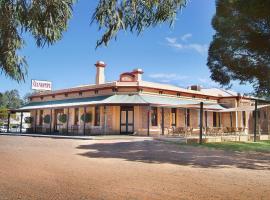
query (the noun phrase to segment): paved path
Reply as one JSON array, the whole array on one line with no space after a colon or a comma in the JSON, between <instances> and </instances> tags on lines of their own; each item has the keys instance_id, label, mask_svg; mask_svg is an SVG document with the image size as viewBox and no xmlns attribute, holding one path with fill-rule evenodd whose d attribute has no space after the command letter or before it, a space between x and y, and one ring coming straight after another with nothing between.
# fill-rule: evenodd
<instances>
[{"instance_id":1,"label":"paved path","mask_svg":"<svg viewBox=\"0 0 270 200\"><path fill-rule=\"evenodd\" d=\"M62 199L67 200L71 199L112 200L116 199L139 200L148 200L181 199L185 200L194 199L253 199L268 200L270 195L270 154L254 153L240 153L226 152L219 150L211 150L204 148L170 144L165 142L148 140L144 138L119 138L96 140L81 140L57 138L46 138L23 136L2 136L0 138L0 200L5 199Z\"/></svg>"}]
</instances>

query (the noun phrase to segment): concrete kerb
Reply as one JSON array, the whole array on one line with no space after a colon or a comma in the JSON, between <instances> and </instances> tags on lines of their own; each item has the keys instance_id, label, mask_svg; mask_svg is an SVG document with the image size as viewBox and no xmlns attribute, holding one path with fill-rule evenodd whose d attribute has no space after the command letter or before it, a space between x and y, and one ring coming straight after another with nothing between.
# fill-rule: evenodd
<instances>
[{"instance_id":1,"label":"concrete kerb","mask_svg":"<svg viewBox=\"0 0 270 200\"><path fill-rule=\"evenodd\" d=\"M153 140L153 138L151 137L136 136L128 135L105 135L87 136L78 136L70 135L72 136L64 135L54 135L40 134L36 134L26 133L28 134L22 133L0 133L0 135L13 136L20 136L31 137L35 137L61 139L68 139L87 140Z\"/></svg>"}]
</instances>

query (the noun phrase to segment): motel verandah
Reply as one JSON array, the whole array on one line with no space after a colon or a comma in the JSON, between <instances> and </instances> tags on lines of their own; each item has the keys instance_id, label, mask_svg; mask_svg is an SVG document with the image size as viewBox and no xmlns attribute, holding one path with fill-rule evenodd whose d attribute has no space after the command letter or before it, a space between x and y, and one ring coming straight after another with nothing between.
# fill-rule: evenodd
<instances>
[{"instance_id":1,"label":"motel verandah","mask_svg":"<svg viewBox=\"0 0 270 200\"><path fill-rule=\"evenodd\" d=\"M266 101L261 100L261 104L257 105L258 112L254 112L256 103L259 102L255 98L241 95L237 93L217 88L203 88L197 85L191 86L187 89L182 88L171 85L144 81L142 69L136 69L131 72L127 72L120 74L119 80L111 82L106 82L105 77L106 63L99 61L95 64L96 70L96 83L94 84L81 86L60 90L40 92L30 96L28 104L13 112L31 112L31 128L27 131L38 133L53 133L77 135L120 134L153 135L181 134L198 135L201 127L204 134L229 134L233 132L245 135L252 134L255 128L259 134L268 134L269 130L270 110Z\"/></svg>"}]
</instances>

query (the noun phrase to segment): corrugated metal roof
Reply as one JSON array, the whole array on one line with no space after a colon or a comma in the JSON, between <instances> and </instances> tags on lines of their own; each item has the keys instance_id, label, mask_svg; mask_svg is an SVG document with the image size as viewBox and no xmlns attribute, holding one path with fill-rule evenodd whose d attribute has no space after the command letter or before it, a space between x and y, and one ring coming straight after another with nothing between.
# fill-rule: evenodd
<instances>
[{"instance_id":1,"label":"corrugated metal roof","mask_svg":"<svg viewBox=\"0 0 270 200\"><path fill-rule=\"evenodd\" d=\"M168 106L174 106L189 105L195 105L201 103L198 101L194 100L182 99L173 97L163 96L154 95L150 95L140 94L141 98L148 103L153 105Z\"/></svg>"},{"instance_id":2,"label":"corrugated metal roof","mask_svg":"<svg viewBox=\"0 0 270 200\"><path fill-rule=\"evenodd\" d=\"M102 104L148 104L148 102L143 99L140 95L136 94L127 94L123 95L113 95L109 97L102 101Z\"/></svg>"},{"instance_id":3,"label":"corrugated metal roof","mask_svg":"<svg viewBox=\"0 0 270 200\"><path fill-rule=\"evenodd\" d=\"M27 104L20 108L20 110L24 110L39 109L51 108L62 107L69 107L74 106L89 105L98 104L102 101L109 97L110 96L95 96L95 97L77 98L71 99L57 100L49 101L35 102L31 102Z\"/></svg>"},{"instance_id":4,"label":"corrugated metal roof","mask_svg":"<svg viewBox=\"0 0 270 200\"><path fill-rule=\"evenodd\" d=\"M255 106L239 106L241 107L231 108L225 109L218 112L229 112L244 111L253 111L255 110ZM269 104L267 105L258 105L257 109L263 108L269 106L270 106Z\"/></svg>"},{"instance_id":5,"label":"corrugated metal roof","mask_svg":"<svg viewBox=\"0 0 270 200\"><path fill-rule=\"evenodd\" d=\"M163 96L144 94L118 94L120 95L99 96L83 98L79 98L59 100L49 101L35 102L31 102L19 109L22 110L43 109L50 108L69 107L89 105L103 105L122 104L145 105L149 105L169 107L184 107L189 105L193 105L193 106L197 105L201 102L197 100L184 99L173 97ZM218 104L214 104L211 102L205 102L206 106L216 106L216 109L219 109Z\"/></svg>"}]
</instances>

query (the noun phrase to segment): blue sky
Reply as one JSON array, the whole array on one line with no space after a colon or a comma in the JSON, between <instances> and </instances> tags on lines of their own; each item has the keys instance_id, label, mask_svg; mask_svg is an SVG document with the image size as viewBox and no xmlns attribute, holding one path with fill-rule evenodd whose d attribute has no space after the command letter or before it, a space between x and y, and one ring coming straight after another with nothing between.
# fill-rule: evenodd
<instances>
[{"instance_id":1,"label":"blue sky","mask_svg":"<svg viewBox=\"0 0 270 200\"><path fill-rule=\"evenodd\" d=\"M96 40L101 36L101 31L99 33L96 25L90 25L91 14L97 2L79 0L74 7L74 13L69 25L68 31L64 33L64 38L53 46L38 49L31 37L26 36L26 46L21 53L26 56L29 66L27 79L25 83L18 83L7 78L3 75L0 75L0 92L12 89L18 89L22 96L31 91L31 79L45 80L49 80L53 82L53 90L57 89L66 88L83 84L87 84L94 83L95 77L95 70L94 63L98 60L102 60L107 63L106 72L106 80L117 80L122 72L130 71L135 68L142 68L144 71L143 80L167 83L185 87L192 84L199 84L205 87L219 86L209 79L210 73L206 65L207 59L207 52L210 41L211 42L214 31L211 26L211 20L215 12L215 0L190 0L186 8L179 12L178 16L173 28L170 28L168 24L163 24L156 27L145 30L140 36L134 35L127 32L121 32L118 36L117 41L111 41L108 47L102 47L95 49ZM248 85L244 86L239 86L236 82L232 89L238 92L251 92L252 88Z\"/></svg>"}]
</instances>

